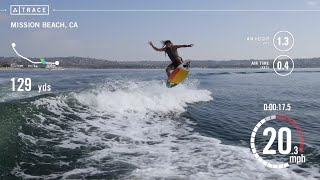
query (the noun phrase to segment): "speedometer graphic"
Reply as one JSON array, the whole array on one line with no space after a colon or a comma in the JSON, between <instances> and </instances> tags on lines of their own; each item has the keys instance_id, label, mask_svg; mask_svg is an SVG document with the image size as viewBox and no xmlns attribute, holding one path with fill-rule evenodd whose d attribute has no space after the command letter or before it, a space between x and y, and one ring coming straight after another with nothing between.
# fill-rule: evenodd
<instances>
[{"instance_id":1,"label":"speedometer graphic","mask_svg":"<svg viewBox=\"0 0 320 180\"><path fill-rule=\"evenodd\" d=\"M255 139L258 131L261 126L266 123L272 120L280 120L285 121L293 126L297 132L298 135L300 140L300 144L299 147L295 146L294 148L294 152L291 152L291 144L292 130L287 127L283 127L279 129L278 133L277 133L275 129L271 127L268 127L264 129L263 134L265 136L269 134L269 132L271 133L271 137L268 143L263 151L263 154L277 154L276 150L270 150L271 146L277 135L275 134L278 134L278 151L280 154L286 155L290 153L291 154L303 153L304 143L304 136L300 127L295 121L290 118L286 116L280 115L272 115L274 116L269 116L263 119L257 123L252 132L250 141L251 149L253 154L259 162L266 166L270 168L279 168L277 169L285 168L289 166L289 163L287 162L276 164L271 163L264 160L260 157L255 145ZM304 162L305 162L305 158L303 154L299 156L293 155L289 157L289 161L292 163L296 163L298 164ZM283 143L284 133L286 133L286 149L284 149Z\"/></svg>"}]
</instances>

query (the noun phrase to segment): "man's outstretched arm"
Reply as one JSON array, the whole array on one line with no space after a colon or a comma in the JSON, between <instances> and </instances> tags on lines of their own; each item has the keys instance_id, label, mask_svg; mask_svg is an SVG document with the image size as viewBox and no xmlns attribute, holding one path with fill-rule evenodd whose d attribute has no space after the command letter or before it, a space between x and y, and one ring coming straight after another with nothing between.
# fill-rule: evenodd
<instances>
[{"instance_id":1,"label":"man's outstretched arm","mask_svg":"<svg viewBox=\"0 0 320 180\"><path fill-rule=\"evenodd\" d=\"M191 44L189 45L174 45L174 47L179 48L192 47L195 45Z\"/></svg>"},{"instance_id":2,"label":"man's outstretched arm","mask_svg":"<svg viewBox=\"0 0 320 180\"><path fill-rule=\"evenodd\" d=\"M149 41L150 46L155 50L158 51L164 51L164 48L159 48L155 47L151 41Z\"/></svg>"}]
</instances>

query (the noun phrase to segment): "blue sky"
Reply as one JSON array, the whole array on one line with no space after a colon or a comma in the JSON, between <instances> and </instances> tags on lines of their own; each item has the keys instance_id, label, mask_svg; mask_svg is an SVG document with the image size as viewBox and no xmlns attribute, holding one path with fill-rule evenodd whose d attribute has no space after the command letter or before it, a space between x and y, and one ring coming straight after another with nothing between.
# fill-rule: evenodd
<instances>
[{"instance_id":1,"label":"blue sky","mask_svg":"<svg viewBox=\"0 0 320 180\"><path fill-rule=\"evenodd\" d=\"M177 44L196 44L193 48L181 49L180 54L184 59L203 59L218 60L241 59L272 59L283 53L276 51L272 45L263 46L247 41L245 37L259 35L272 37L278 30L288 30L295 36L295 47L290 51L285 53L293 58L310 57L320 57L320 34L320 26L318 22L320 18L320 12L51 12L50 16L42 17L29 16L25 17L14 17L2 11L0 17L1 40L0 49L0 56L15 56L10 46L11 42L16 42L18 51L25 56L32 57L73 56L93 57L114 60L165 60L164 54L153 51L146 42L153 41L155 45L160 46L160 40L170 39ZM313 0L270 0L266 1L260 0L167 0L158 1L144 0L86 0L70 0L66 1L58 0L53 1L39 0L28 0L24 1L18 0L0 1L0 9L9 9L9 4L50 4L50 9L320 9L320 2ZM35 30L25 29L10 29L10 21L77 21L80 29L56 30L39 29Z\"/></svg>"}]
</instances>

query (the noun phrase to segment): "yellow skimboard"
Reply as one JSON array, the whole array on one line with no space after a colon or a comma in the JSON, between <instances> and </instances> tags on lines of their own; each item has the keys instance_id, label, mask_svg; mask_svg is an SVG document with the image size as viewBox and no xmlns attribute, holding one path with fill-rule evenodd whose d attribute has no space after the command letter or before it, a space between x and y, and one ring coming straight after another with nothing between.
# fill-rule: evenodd
<instances>
[{"instance_id":1,"label":"yellow skimboard","mask_svg":"<svg viewBox=\"0 0 320 180\"><path fill-rule=\"evenodd\" d=\"M168 88L171 88L177 85L183 81L187 76L190 70L190 61L185 61L176 68L170 75L167 81L167 84L166 84Z\"/></svg>"}]
</instances>

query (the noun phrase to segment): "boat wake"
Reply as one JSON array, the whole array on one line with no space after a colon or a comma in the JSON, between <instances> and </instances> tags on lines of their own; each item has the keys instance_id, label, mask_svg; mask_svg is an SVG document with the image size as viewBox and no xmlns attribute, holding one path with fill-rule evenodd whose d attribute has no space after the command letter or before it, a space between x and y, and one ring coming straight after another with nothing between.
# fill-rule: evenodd
<instances>
[{"instance_id":1,"label":"boat wake","mask_svg":"<svg viewBox=\"0 0 320 180\"><path fill-rule=\"evenodd\" d=\"M61 94L54 97L43 97L32 101L32 111L37 112L23 115L28 122L19 134L20 141L25 148L21 150L22 156L12 173L19 177L26 178L64 179L99 178L109 179L113 178L126 179L155 179L159 178L178 179L300 179L301 177L290 169L275 170L267 169L256 161L248 148L221 144L220 140L199 134L192 129L193 122L183 116L189 106L194 105L203 105L207 102L213 100L211 92L186 84L169 89L165 87L165 83L160 81L124 81L120 82L110 82L93 89L76 93Z\"/></svg>"}]
</instances>

